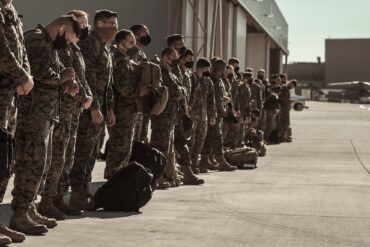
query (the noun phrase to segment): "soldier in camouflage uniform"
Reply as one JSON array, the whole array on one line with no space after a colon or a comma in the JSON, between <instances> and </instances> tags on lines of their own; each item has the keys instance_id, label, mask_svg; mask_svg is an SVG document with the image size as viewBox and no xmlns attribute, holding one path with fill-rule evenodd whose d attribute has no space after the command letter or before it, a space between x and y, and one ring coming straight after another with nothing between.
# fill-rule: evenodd
<instances>
[{"instance_id":1,"label":"soldier in camouflage uniform","mask_svg":"<svg viewBox=\"0 0 370 247\"><path fill-rule=\"evenodd\" d=\"M137 44L138 49L138 53L134 56L133 57L134 62L138 63L141 61L148 61L147 57L143 49L145 47L151 44L151 37L148 29L145 25L141 24L136 24L138 25L133 25L130 29L133 33L135 36ZM148 134L150 119L149 115L140 113L138 113L137 116L137 121L135 129L135 141L137 141L145 143L149 143L148 136Z\"/></svg>"},{"instance_id":2,"label":"soldier in camouflage uniform","mask_svg":"<svg viewBox=\"0 0 370 247\"><path fill-rule=\"evenodd\" d=\"M72 190L70 205L75 208L84 210L94 208L92 197L89 191L88 184L98 151L100 134L104 129L104 118L109 128L115 124L115 116L113 111L114 105L112 82L113 78L113 64L111 52L108 43L113 40L117 30L117 13L107 10L101 10L96 13L94 20L94 28L85 40L81 40L79 44L86 66L86 79L91 89L93 97L93 101L89 110L85 110L80 117L80 121L78 131L74 164L69 177Z\"/></svg>"},{"instance_id":3,"label":"soldier in camouflage uniform","mask_svg":"<svg viewBox=\"0 0 370 247\"><path fill-rule=\"evenodd\" d=\"M204 173L208 172L208 167L211 165L209 160L209 156L213 153L215 156L215 160L218 162L220 171L233 171L237 169L236 167L232 166L225 160L223 146L222 129L223 119L226 115L226 108L227 104L231 103L231 99L227 95L226 89L221 77L223 76L226 71L226 63L222 60L218 59L213 62L212 67L212 73L211 78L214 86L215 92L215 99L217 110L217 117L215 126L208 125L208 129L206 138L204 146L202 151L200 165L200 171Z\"/></svg>"},{"instance_id":4,"label":"soldier in camouflage uniform","mask_svg":"<svg viewBox=\"0 0 370 247\"><path fill-rule=\"evenodd\" d=\"M216 124L216 113L214 89L213 84L209 77L210 77L210 69L211 65L209 61L204 58L200 58L197 62L196 66L196 70L192 76L192 90L189 102L189 114L194 123L194 127L191 134L191 138L189 142L189 146L191 155L193 170L199 169L198 160L203 148L207 133L208 122L212 127Z\"/></svg>"},{"instance_id":5,"label":"soldier in camouflage uniform","mask_svg":"<svg viewBox=\"0 0 370 247\"><path fill-rule=\"evenodd\" d=\"M75 133L71 133L71 127L73 116L75 111L82 108L87 109L91 105L92 99L91 92L85 78L85 64L82 55L78 46L73 43L69 43L67 49L58 50L59 58L64 67L74 68L76 75L76 80L79 85L79 91L77 95L73 96L64 93L61 98L60 117L59 122L55 123L53 132L52 141L53 146L52 153L51 165L47 173L46 178L45 187L41 195L42 195L41 201L38 208L39 213L47 217L59 220L64 220L66 215L81 215L80 211L69 207L63 200L63 193L58 187L61 176L65 167L65 162L67 149L70 138L70 134L75 135ZM86 13L82 11L74 11L67 13L76 17L79 22L84 35L79 38L82 40L88 36L88 18ZM72 168L67 166L66 170L70 170Z\"/></svg>"},{"instance_id":6,"label":"soldier in camouflage uniform","mask_svg":"<svg viewBox=\"0 0 370 247\"><path fill-rule=\"evenodd\" d=\"M46 26L38 25L37 28L29 31L25 35L25 43L33 77L34 77L35 85L31 94L19 98L16 136L15 165L15 173L12 206L14 213L10 222L10 227L26 234L42 234L47 232L47 227L52 228L56 226L55 220L50 219L40 216L33 205L46 165L48 141L52 131L53 121L58 119L60 93L64 90L65 92L77 85L71 82L75 76L73 68L67 68L63 70L58 58L57 49L65 49L67 42L76 42L81 32L80 26L75 18L68 16L62 16Z\"/></svg>"},{"instance_id":7,"label":"soldier in camouflage uniform","mask_svg":"<svg viewBox=\"0 0 370 247\"><path fill-rule=\"evenodd\" d=\"M293 80L287 84L282 86L282 90L279 96L280 108L280 126L279 131L280 141L283 142L292 142L291 137L288 136L288 130L290 126L290 119L291 99L290 100L291 95L290 90L295 89L297 86L297 80Z\"/></svg>"},{"instance_id":8,"label":"soldier in camouflage uniform","mask_svg":"<svg viewBox=\"0 0 370 247\"><path fill-rule=\"evenodd\" d=\"M119 170L129 164L133 142L138 109L137 104L137 98L149 94L150 90L150 85L139 89L139 77L136 63L130 58L138 52L136 44L136 40L133 33L129 30L122 30L115 36L115 42L117 46L114 56L114 86L116 94L115 101L115 110L117 117L116 124L110 128L110 138L108 144L109 146L104 176L107 180L114 175Z\"/></svg>"},{"instance_id":9,"label":"soldier in camouflage uniform","mask_svg":"<svg viewBox=\"0 0 370 247\"><path fill-rule=\"evenodd\" d=\"M33 86L33 81L30 72L29 63L24 44L23 31L22 24L14 7L11 0L0 0L0 86L0 126L6 128L9 126L9 112L16 92L19 95L24 95L29 93ZM25 238L25 235L11 230L0 224L0 245L6 245L12 242L23 242ZM0 177L0 203L3 201L9 179L9 177Z\"/></svg>"},{"instance_id":10,"label":"soldier in camouflage uniform","mask_svg":"<svg viewBox=\"0 0 370 247\"><path fill-rule=\"evenodd\" d=\"M160 115L156 116L155 115L151 116L151 131L152 129L150 143L151 147L158 149L160 151L169 159L171 150L173 150L174 132L175 125L177 122L179 113L180 105L180 100L186 98L186 88L182 86L178 78L172 71L178 67L178 57L177 51L171 48L166 48L162 51L161 58L161 68L163 81L163 85L168 88L169 96L168 101L164 110Z\"/></svg>"}]
</instances>

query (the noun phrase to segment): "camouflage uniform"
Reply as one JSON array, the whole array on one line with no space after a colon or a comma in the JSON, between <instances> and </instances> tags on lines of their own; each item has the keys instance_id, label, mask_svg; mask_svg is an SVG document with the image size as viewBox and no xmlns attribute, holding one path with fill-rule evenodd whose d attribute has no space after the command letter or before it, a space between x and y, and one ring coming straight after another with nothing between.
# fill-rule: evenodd
<instances>
[{"instance_id":1,"label":"camouflage uniform","mask_svg":"<svg viewBox=\"0 0 370 247\"><path fill-rule=\"evenodd\" d=\"M9 119L11 107L15 93L14 88L15 86L27 78L27 74L30 73L29 63L24 44L23 31L22 24L14 7L10 4L8 8L3 8L4 1L0 0L0 126L5 127L9 126ZM0 177L0 202L2 202L7 188L9 178L5 177Z\"/></svg>"},{"instance_id":2,"label":"camouflage uniform","mask_svg":"<svg viewBox=\"0 0 370 247\"><path fill-rule=\"evenodd\" d=\"M52 141L53 146L52 153L51 165L47 173L46 179L45 188L41 195L52 198L58 194L58 185L63 172L64 171L67 149L70 138L73 114L86 99L87 94L91 93L85 78L85 69L86 67L82 55L78 46L71 43L66 50L59 50L58 53L61 63L67 68L74 68L76 74L77 82L79 85L79 94L74 97L67 94L62 94L60 118L59 123L55 123L53 132ZM66 170L70 170L72 168L67 166ZM74 150L71 150L73 152L68 155L72 155Z\"/></svg>"},{"instance_id":3,"label":"camouflage uniform","mask_svg":"<svg viewBox=\"0 0 370 247\"><path fill-rule=\"evenodd\" d=\"M18 108L19 109L17 121L15 158L15 174L12 206L13 210L25 210L29 208L37 193L46 164L48 141L52 128L53 120L57 117L59 108L61 87L60 72L61 67L57 53L53 46L51 37L43 26L38 25L37 29L33 29L25 34L25 42L35 84L33 90L29 95L19 97Z\"/></svg>"},{"instance_id":4,"label":"camouflage uniform","mask_svg":"<svg viewBox=\"0 0 370 247\"><path fill-rule=\"evenodd\" d=\"M116 94L115 107L116 119L116 123L110 130L109 149L106 161L106 166L105 173L106 177L110 177L119 169L128 165L131 154L137 115L137 107L136 102L139 76L138 78L137 65L129 57L124 55L118 51L116 51L114 57L114 86Z\"/></svg>"},{"instance_id":5,"label":"camouflage uniform","mask_svg":"<svg viewBox=\"0 0 370 247\"><path fill-rule=\"evenodd\" d=\"M215 97L214 93L214 89L212 81L206 77L199 78L194 74L192 77L192 90L189 102L190 116L194 123L194 128L191 134L191 138L189 142L190 153L191 153L192 164L196 165L203 148L206 137L208 124L208 118L216 117Z\"/></svg>"},{"instance_id":6,"label":"camouflage uniform","mask_svg":"<svg viewBox=\"0 0 370 247\"><path fill-rule=\"evenodd\" d=\"M150 120L150 116L146 114L138 113L137 116L135 131L135 135L134 139L137 141L147 143L149 142L148 137L148 132ZM145 53L142 48L139 48L139 50L137 54L133 57L133 59L137 64L141 61L148 61L147 57Z\"/></svg>"},{"instance_id":7,"label":"camouflage uniform","mask_svg":"<svg viewBox=\"0 0 370 247\"><path fill-rule=\"evenodd\" d=\"M289 87L285 85L284 85L281 92L279 96L280 108L280 125L279 132L280 138L286 138L287 133L290 126L290 107L291 109L290 96L291 96Z\"/></svg>"},{"instance_id":8,"label":"camouflage uniform","mask_svg":"<svg viewBox=\"0 0 370 247\"><path fill-rule=\"evenodd\" d=\"M213 126L208 123L208 129L207 133L206 138L202 152L202 156L211 155L212 153L216 155L223 155L223 143L222 130L223 118L226 114L226 105L224 102L225 98L228 97L225 87L224 83L220 77L216 75L212 75L211 78L213 82L215 93L215 100L216 104L217 112L216 124Z\"/></svg>"},{"instance_id":9,"label":"camouflage uniform","mask_svg":"<svg viewBox=\"0 0 370 247\"><path fill-rule=\"evenodd\" d=\"M279 103L277 95L269 91L266 95L266 100L264 106L266 118L266 124L264 132L265 141L266 140L268 141L271 135L272 131L276 129L276 119L279 107Z\"/></svg>"},{"instance_id":10,"label":"camouflage uniform","mask_svg":"<svg viewBox=\"0 0 370 247\"><path fill-rule=\"evenodd\" d=\"M251 91L252 103L251 107L253 111L253 109L257 109L260 111L262 111L263 102L262 101L263 96L263 92L261 87L260 84L255 81L252 81L254 82L250 85Z\"/></svg>"},{"instance_id":11,"label":"camouflage uniform","mask_svg":"<svg viewBox=\"0 0 370 247\"><path fill-rule=\"evenodd\" d=\"M232 100L231 105L229 105L230 111L239 111L239 107L238 100L239 97L238 92L238 88L239 82L236 78L232 78L231 80L223 78L228 97ZM224 120L223 127L224 146L229 147L234 146L235 140L240 135L239 130L240 132L240 125L238 122L237 124L226 122Z\"/></svg>"},{"instance_id":12,"label":"camouflage uniform","mask_svg":"<svg viewBox=\"0 0 370 247\"><path fill-rule=\"evenodd\" d=\"M172 149L171 144L171 140L173 140L174 132L174 128L177 121L179 112L180 104L180 100L186 98L186 89L182 87L180 82L176 75L168 71L165 67L161 66L162 75L163 81L163 85L168 88L169 96L168 101L164 110L160 115L156 116L151 116L151 128L152 130L150 144L152 147L157 149L163 153L167 157L169 157L170 150Z\"/></svg>"},{"instance_id":13,"label":"camouflage uniform","mask_svg":"<svg viewBox=\"0 0 370 247\"><path fill-rule=\"evenodd\" d=\"M98 32L93 29L85 40L78 42L86 65L86 79L92 92L93 100L90 110L84 110L80 118L77 137L75 156L75 161L69 177L71 186L73 191L77 191L86 188L90 176L99 150L98 151L99 138L102 131L104 131L104 123L96 125L92 122L91 115L91 110L100 110L104 116L108 111L113 109L114 105L112 86L112 79L113 65L111 52L107 44L101 41L100 40Z\"/></svg>"}]
</instances>

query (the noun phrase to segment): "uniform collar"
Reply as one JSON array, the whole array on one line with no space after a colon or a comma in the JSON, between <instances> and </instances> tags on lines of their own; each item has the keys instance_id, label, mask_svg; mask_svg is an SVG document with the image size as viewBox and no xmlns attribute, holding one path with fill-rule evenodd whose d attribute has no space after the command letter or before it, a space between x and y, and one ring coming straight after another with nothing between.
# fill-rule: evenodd
<instances>
[{"instance_id":1,"label":"uniform collar","mask_svg":"<svg viewBox=\"0 0 370 247\"><path fill-rule=\"evenodd\" d=\"M51 37L46 29L43 25L39 24L37 25L37 29L40 29L46 38L48 42L49 41L51 44L53 41L52 37Z\"/></svg>"}]
</instances>

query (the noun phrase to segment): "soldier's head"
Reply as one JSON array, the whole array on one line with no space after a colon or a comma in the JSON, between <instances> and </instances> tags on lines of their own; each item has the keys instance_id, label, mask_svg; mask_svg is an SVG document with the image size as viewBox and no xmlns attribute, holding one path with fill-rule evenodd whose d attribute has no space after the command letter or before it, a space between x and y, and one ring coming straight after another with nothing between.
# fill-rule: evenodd
<instances>
[{"instance_id":1,"label":"soldier's head","mask_svg":"<svg viewBox=\"0 0 370 247\"><path fill-rule=\"evenodd\" d=\"M247 72L243 73L243 82L248 85L251 85L253 82L253 74L250 72Z\"/></svg>"},{"instance_id":2,"label":"soldier's head","mask_svg":"<svg viewBox=\"0 0 370 247\"><path fill-rule=\"evenodd\" d=\"M62 16L61 16L45 27L53 41L53 45L55 49L66 49L68 44L68 42L76 43L81 35L81 27L79 23L75 17L70 15L64 15Z\"/></svg>"},{"instance_id":3,"label":"soldier's head","mask_svg":"<svg viewBox=\"0 0 370 247\"><path fill-rule=\"evenodd\" d=\"M164 49L161 54L161 63L167 70L171 71L178 66L178 61L179 57L177 52L175 49L168 47Z\"/></svg>"},{"instance_id":4,"label":"soldier's head","mask_svg":"<svg viewBox=\"0 0 370 247\"><path fill-rule=\"evenodd\" d=\"M290 81L288 85L287 85L289 89L295 89L296 88L298 84L297 80L294 79Z\"/></svg>"},{"instance_id":5,"label":"soldier's head","mask_svg":"<svg viewBox=\"0 0 370 247\"><path fill-rule=\"evenodd\" d=\"M88 35L90 27L89 25L88 18L88 13L84 11L80 10L72 10L68 12L67 15L71 15L75 17L79 23L81 28L81 34L79 38L80 40L84 40Z\"/></svg>"},{"instance_id":6,"label":"soldier's head","mask_svg":"<svg viewBox=\"0 0 370 247\"><path fill-rule=\"evenodd\" d=\"M265 80L265 70L261 69L258 71L257 78L262 81Z\"/></svg>"},{"instance_id":7,"label":"soldier's head","mask_svg":"<svg viewBox=\"0 0 370 247\"><path fill-rule=\"evenodd\" d=\"M137 43L138 46L142 48L142 47L147 46L151 43L152 40L148 29L144 24L135 24L137 25L133 25L130 29L133 33L135 36Z\"/></svg>"},{"instance_id":8,"label":"soldier's head","mask_svg":"<svg viewBox=\"0 0 370 247\"><path fill-rule=\"evenodd\" d=\"M226 66L227 66L225 61L221 59L218 59L214 61L211 68L212 74L216 75L220 77L221 77L225 74L226 70Z\"/></svg>"},{"instance_id":9,"label":"soldier's head","mask_svg":"<svg viewBox=\"0 0 370 247\"><path fill-rule=\"evenodd\" d=\"M230 58L228 61L228 65L229 65L233 66L235 73L238 73L240 70L240 62L238 58Z\"/></svg>"},{"instance_id":10,"label":"soldier's head","mask_svg":"<svg viewBox=\"0 0 370 247\"><path fill-rule=\"evenodd\" d=\"M281 80L279 75L277 74L272 74L270 78L270 81L271 85L278 85L280 84L280 80Z\"/></svg>"},{"instance_id":11,"label":"soldier's head","mask_svg":"<svg viewBox=\"0 0 370 247\"><path fill-rule=\"evenodd\" d=\"M287 80L287 75L285 74L281 74L279 75L281 83L284 85L286 84Z\"/></svg>"},{"instance_id":12,"label":"soldier's head","mask_svg":"<svg viewBox=\"0 0 370 247\"><path fill-rule=\"evenodd\" d=\"M194 54L192 50L188 49L186 49L186 51L180 57L179 62L183 69L193 69L194 65Z\"/></svg>"},{"instance_id":13,"label":"soldier's head","mask_svg":"<svg viewBox=\"0 0 370 247\"><path fill-rule=\"evenodd\" d=\"M226 68L226 73L224 74L224 78L230 80L232 80L234 76L234 67L230 65L227 65Z\"/></svg>"},{"instance_id":14,"label":"soldier's head","mask_svg":"<svg viewBox=\"0 0 370 247\"><path fill-rule=\"evenodd\" d=\"M168 48L169 47L175 49L178 53L180 55L184 54L186 50L186 44L185 46L184 36L183 36L180 34L172 34L166 38Z\"/></svg>"},{"instance_id":15,"label":"soldier's head","mask_svg":"<svg viewBox=\"0 0 370 247\"><path fill-rule=\"evenodd\" d=\"M211 67L211 64L209 60L203 57L198 59L196 65L196 75L199 77L210 77L211 75L210 71Z\"/></svg>"},{"instance_id":16,"label":"soldier's head","mask_svg":"<svg viewBox=\"0 0 370 247\"><path fill-rule=\"evenodd\" d=\"M138 51L138 47L137 46L135 37L132 31L125 29L118 31L115 37L115 43L119 52L125 55L130 57L136 55Z\"/></svg>"},{"instance_id":17,"label":"soldier's head","mask_svg":"<svg viewBox=\"0 0 370 247\"><path fill-rule=\"evenodd\" d=\"M252 73L253 76L254 72L253 68L249 67L248 66L245 70L245 72L250 73Z\"/></svg>"},{"instance_id":18,"label":"soldier's head","mask_svg":"<svg viewBox=\"0 0 370 247\"><path fill-rule=\"evenodd\" d=\"M115 36L118 29L118 18L117 20L118 15L117 12L115 12L108 10L100 10L96 12L94 19L94 29L98 30L101 39L105 42L107 42L113 40Z\"/></svg>"}]
</instances>

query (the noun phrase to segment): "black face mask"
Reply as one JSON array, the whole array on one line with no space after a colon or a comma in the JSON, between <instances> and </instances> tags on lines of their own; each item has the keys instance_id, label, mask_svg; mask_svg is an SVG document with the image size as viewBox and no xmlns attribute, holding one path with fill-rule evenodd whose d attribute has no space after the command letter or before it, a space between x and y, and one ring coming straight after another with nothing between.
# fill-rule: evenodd
<instances>
[{"instance_id":1,"label":"black face mask","mask_svg":"<svg viewBox=\"0 0 370 247\"><path fill-rule=\"evenodd\" d=\"M88 36L89 32L89 28L87 27L86 27L81 30L81 34L79 38L79 40L85 40Z\"/></svg>"},{"instance_id":2,"label":"black face mask","mask_svg":"<svg viewBox=\"0 0 370 247\"><path fill-rule=\"evenodd\" d=\"M235 77L234 76L233 74L228 74L228 76L227 76L229 80L231 80Z\"/></svg>"},{"instance_id":3,"label":"black face mask","mask_svg":"<svg viewBox=\"0 0 370 247\"><path fill-rule=\"evenodd\" d=\"M190 69L194 67L194 61L190 61L185 63L185 68L186 66L189 70Z\"/></svg>"},{"instance_id":4,"label":"black face mask","mask_svg":"<svg viewBox=\"0 0 370 247\"><path fill-rule=\"evenodd\" d=\"M179 49L178 48L179 55L183 55L186 51L188 49L184 46L182 47Z\"/></svg>"},{"instance_id":5,"label":"black face mask","mask_svg":"<svg viewBox=\"0 0 370 247\"><path fill-rule=\"evenodd\" d=\"M257 119L256 117L252 117L251 119L254 123Z\"/></svg>"},{"instance_id":6,"label":"black face mask","mask_svg":"<svg viewBox=\"0 0 370 247\"><path fill-rule=\"evenodd\" d=\"M152 40L150 35L146 35L148 36L141 37L140 42L142 45L147 46L151 43Z\"/></svg>"},{"instance_id":7,"label":"black face mask","mask_svg":"<svg viewBox=\"0 0 370 247\"><path fill-rule=\"evenodd\" d=\"M179 62L178 60L174 60L170 59L171 60L171 64L169 65L173 68L176 68L178 66Z\"/></svg>"},{"instance_id":8,"label":"black face mask","mask_svg":"<svg viewBox=\"0 0 370 247\"><path fill-rule=\"evenodd\" d=\"M138 53L138 47L135 46L131 48L128 48L126 54L127 52L127 55L131 57L134 56Z\"/></svg>"},{"instance_id":9,"label":"black face mask","mask_svg":"<svg viewBox=\"0 0 370 247\"><path fill-rule=\"evenodd\" d=\"M264 75L259 75L261 74L257 75L257 78L262 81L264 80Z\"/></svg>"},{"instance_id":10,"label":"black face mask","mask_svg":"<svg viewBox=\"0 0 370 247\"><path fill-rule=\"evenodd\" d=\"M210 77L211 76L211 72L209 71L205 71L204 73L203 71L203 76L206 77Z\"/></svg>"},{"instance_id":11,"label":"black face mask","mask_svg":"<svg viewBox=\"0 0 370 247\"><path fill-rule=\"evenodd\" d=\"M234 69L235 73L238 73L240 71L240 67L235 67Z\"/></svg>"},{"instance_id":12,"label":"black face mask","mask_svg":"<svg viewBox=\"0 0 370 247\"><path fill-rule=\"evenodd\" d=\"M62 35L58 34L58 35L53 42L53 47L57 50L64 50L66 49L68 45L65 35L65 33Z\"/></svg>"}]
</instances>

